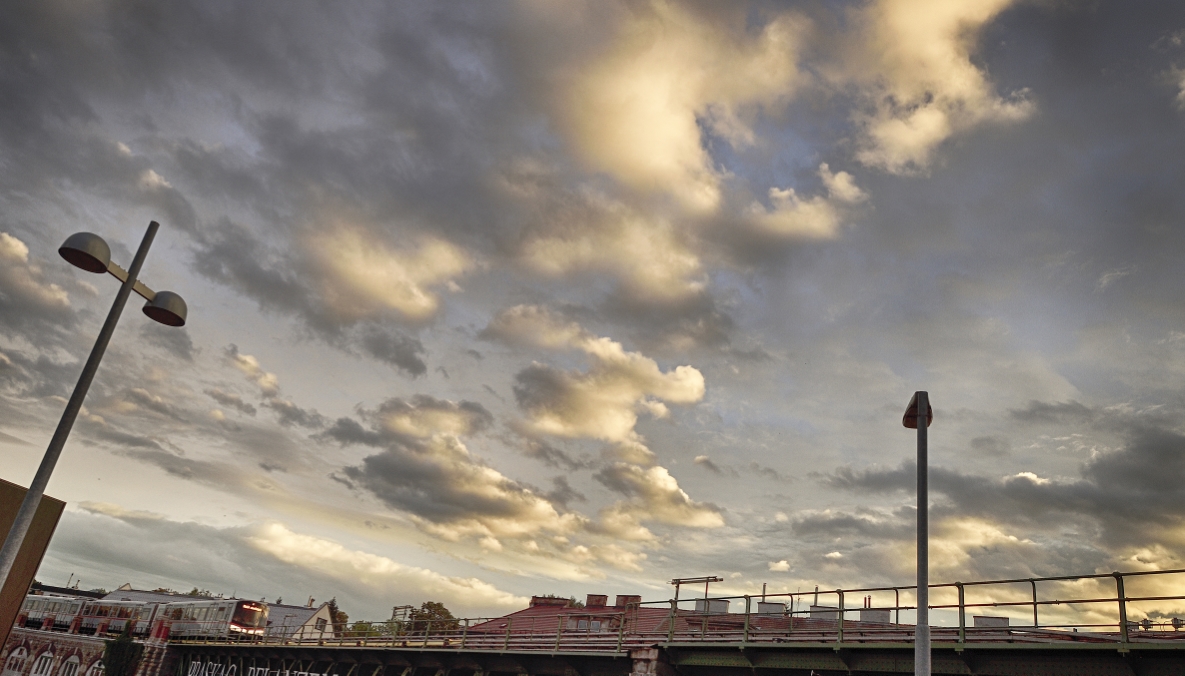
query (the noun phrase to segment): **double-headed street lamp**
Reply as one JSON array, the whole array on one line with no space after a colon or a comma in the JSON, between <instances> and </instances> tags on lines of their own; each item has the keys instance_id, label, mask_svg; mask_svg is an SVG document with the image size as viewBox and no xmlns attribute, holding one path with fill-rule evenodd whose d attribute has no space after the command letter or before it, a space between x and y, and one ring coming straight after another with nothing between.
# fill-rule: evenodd
<instances>
[{"instance_id":1,"label":"double-headed street lamp","mask_svg":"<svg viewBox=\"0 0 1185 676\"><path fill-rule=\"evenodd\" d=\"M933 420L933 412L929 402L928 391L916 391L903 416L903 424L906 428L917 429L917 614L915 626L915 676L931 676L931 647L928 612L928 428Z\"/></svg>"},{"instance_id":2,"label":"double-headed street lamp","mask_svg":"<svg viewBox=\"0 0 1185 676\"><path fill-rule=\"evenodd\" d=\"M109 273L120 280L122 284L44 456L0 551L0 588L6 583L25 536L32 522L44 491L78 413L130 293L134 291L148 301L142 311L154 320L169 326L184 326L187 314L186 304L178 294L167 291L155 292L136 279L160 224L152 220L128 271L110 261L110 248L102 238L92 233L81 232L70 236L59 249L59 254L73 265L92 273Z\"/></svg>"}]
</instances>

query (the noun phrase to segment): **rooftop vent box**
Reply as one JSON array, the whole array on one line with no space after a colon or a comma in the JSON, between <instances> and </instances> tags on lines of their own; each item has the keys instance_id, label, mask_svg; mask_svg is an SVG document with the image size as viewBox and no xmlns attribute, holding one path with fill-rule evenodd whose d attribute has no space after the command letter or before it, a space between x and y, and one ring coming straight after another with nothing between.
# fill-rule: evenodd
<instances>
[{"instance_id":1,"label":"rooftop vent box","mask_svg":"<svg viewBox=\"0 0 1185 676\"><path fill-rule=\"evenodd\" d=\"M599 594L588 594L586 598L586 607L590 608L599 607L605 607L607 604L608 596Z\"/></svg>"},{"instance_id":2,"label":"rooftop vent box","mask_svg":"<svg viewBox=\"0 0 1185 676\"><path fill-rule=\"evenodd\" d=\"M783 616L786 611L786 604L782 603L758 601L758 615Z\"/></svg>"},{"instance_id":3,"label":"rooftop vent box","mask_svg":"<svg viewBox=\"0 0 1185 676\"><path fill-rule=\"evenodd\" d=\"M891 621L890 610L883 609L864 608L860 610L860 621L865 622L889 624Z\"/></svg>"},{"instance_id":4,"label":"rooftop vent box","mask_svg":"<svg viewBox=\"0 0 1185 676\"><path fill-rule=\"evenodd\" d=\"M696 599L695 611L698 613L717 614L726 614L729 610L729 601L725 599Z\"/></svg>"},{"instance_id":5,"label":"rooftop vent box","mask_svg":"<svg viewBox=\"0 0 1185 676\"><path fill-rule=\"evenodd\" d=\"M823 606L815 605L809 605L809 617L816 619L821 619L838 620L839 616L838 607Z\"/></svg>"},{"instance_id":6,"label":"rooftop vent box","mask_svg":"<svg viewBox=\"0 0 1185 676\"><path fill-rule=\"evenodd\" d=\"M973 616L973 627L1009 627L1009 617L993 616Z\"/></svg>"},{"instance_id":7,"label":"rooftop vent box","mask_svg":"<svg viewBox=\"0 0 1185 676\"><path fill-rule=\"evenodd\" d=\"M531 596L530 607L543 606L549 606L566 607L570 605L570 599L559 597Z\"/></svg>"},{"instance_id":8,"label":"rooftop vent box","mask_svg":"<svg viewBox=\"0 0 1185 676\"><path fill-rule=\"evenodd\" d=\"M631 605L636 606L641 603L641 595L617 595L615 601L615 606L624 608Z\"/></svg>"}]
</instances>

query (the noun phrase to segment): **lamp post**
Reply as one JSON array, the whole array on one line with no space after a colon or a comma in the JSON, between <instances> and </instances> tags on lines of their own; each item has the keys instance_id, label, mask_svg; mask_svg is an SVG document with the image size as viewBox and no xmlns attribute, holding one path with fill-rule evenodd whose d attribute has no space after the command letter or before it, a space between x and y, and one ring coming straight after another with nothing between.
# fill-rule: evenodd
<instances>
[{"instance_id":1,"label":"lamp post","mask_svg":"<svg viewBox=\"0 0 1185 676\"><path fill-rule=\"evenodd\" d=\"M928 448L927 429L934 418L927 391L917 391L912 397L903 417L903 424L906 428L917 429L917 614L915 626L915 676L931 676L931 646L928 613Z\"/></svg>"},{"instance_id":2,"label":"lamp post","mask_svg":"<svg viewBox=\"0 0 1185 676\"><path fill-rule=\"evenodd\" d=\"M187 315L186 303L178 294L168 291L154 292L136 279L160 224L151 221L128 271L124 270L110 260L110 248L102 238L91 233L81 232L70 236L59 249L59 254L71 264L92 273L109 273L123 282L60 420L37 472L28 490L0 551L0 586L6 583L25 536L31 524L51 474L59 457L123 309L131 292L135 292L148 300L142 311L155 321L171 326L184 326Z\"/></svg>"}]
</instances>

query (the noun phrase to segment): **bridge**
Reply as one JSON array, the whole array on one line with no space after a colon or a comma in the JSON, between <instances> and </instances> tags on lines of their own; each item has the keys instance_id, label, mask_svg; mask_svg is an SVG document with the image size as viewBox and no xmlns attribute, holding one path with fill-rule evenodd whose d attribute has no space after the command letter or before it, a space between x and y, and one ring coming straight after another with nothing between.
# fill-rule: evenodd
<instances>
[{"instance_id":1,"label":"bridge","mask_svg":"<svg viewBox=\"0 0 1185 676\"><path fill-rule=\"evenodd\" d=\"M913 672L913 587L879 587L645 602L629 601L612 606L577 607L550 599L507 617L358 623L317 632L274 628L264 635L223 638L167 636L167 631L153 632L167 656L154 658L155 672L137 676L641 676L783 676L815 674L901 674ZM1185 615L1185 569L940 584L931 587L933 673L990 675L1163 676L1185 674L1185 633L1180 615Z\"/></svg>"}]
</instances>

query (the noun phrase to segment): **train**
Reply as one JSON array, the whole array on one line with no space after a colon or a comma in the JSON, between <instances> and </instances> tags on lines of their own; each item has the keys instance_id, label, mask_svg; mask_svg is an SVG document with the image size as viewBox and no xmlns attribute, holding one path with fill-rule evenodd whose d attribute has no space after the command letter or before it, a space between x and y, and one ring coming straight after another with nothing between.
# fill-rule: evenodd
<instances>
[{"instance_id":1,"label":"train","mask_svg":"<svg viewBox=\"0 0 1185 676\"><path fill-rule=\"evenodd\" d=\"M268 608L266 603L240 599L192 599L173 601L121 601L102 599L87 599L31 594L26 596L20 612L24 627L75 632L81 634L119 634L129 627L133 636L148 636L157 620L166 620L172 637L215 638L261 635L267 628Z\"/></svg>"}]
</instances>

